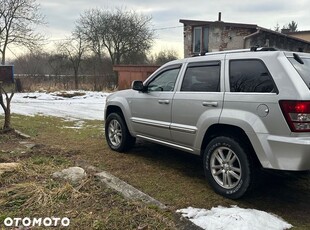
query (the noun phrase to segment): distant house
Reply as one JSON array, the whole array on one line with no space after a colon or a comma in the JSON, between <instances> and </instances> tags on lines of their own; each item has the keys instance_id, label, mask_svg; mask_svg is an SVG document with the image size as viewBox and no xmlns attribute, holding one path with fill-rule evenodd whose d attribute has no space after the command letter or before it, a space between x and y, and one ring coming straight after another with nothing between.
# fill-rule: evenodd
<instances>
[{"instance_id":1,"label":"distant house","mask_svg":"<svg viewBox=\"0 0 310 230\"><path fill-rule=\"evenodd\" d=\"M282 30L281 32L290 36L297 38L302 39L306 41L310 42L310 30L303 31L289 32L291 31Z\"/></svg>"},{"instance_id":2,"label":"distant house","mask_svg":"<svg viewBox=\"0 0 310 230\"><path fill-rule=\"evenodd\" d=\"M201 21L180 19L180 21L184 26L184 56L187 57L208 52L221 51L227 50L249 48L254 46L267 47L272 47L284 50L298 51L303 52L310 52L310 42L298 37L295 37L258 26L254 24L249 24L233 23L221 21L221 15L220 13L218 21Z\"/></svg>"}]
</instances>

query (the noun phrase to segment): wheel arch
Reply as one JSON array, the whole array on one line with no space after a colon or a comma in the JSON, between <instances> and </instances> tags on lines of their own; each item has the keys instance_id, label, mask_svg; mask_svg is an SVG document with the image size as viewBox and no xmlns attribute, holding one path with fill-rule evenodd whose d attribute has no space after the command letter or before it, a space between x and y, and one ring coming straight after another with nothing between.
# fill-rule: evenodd
<instances>
[{"instance_id":1,"label":"wheel arch","mask_svg":"<svg viewBox=\"0 0 310 230\"><path fill-rule=\"evenodd\" d=\"M251 155L250 157L254 160L255 164L260 167L262 166L256 154L251 142L249 138L243 129L237 126L225 124L214 124L209 127L204 136L201 146L200 155L203 156L204 152L205 149L210 141L216 137L220 136L224 136L229 137L242 142L251 151L249 151Z\"/></svg>"},{"instance_id":2,"label":"wheel arch","mask_svg":"<svg viewBox=\"0 0 310 230\"><path fill-rule=\"evenodd\" d=\"M118 106L114 105L109 105L107 108L105 116L105 120L106 120L108 116L112 113L116 113L120 115L123 119L125 119L124 116L122 109Z\"/></svg>"},{"instance_id":3,"label":"wheel arch","mask_svg":"<svg viewBox=\"0 0 310 230\"><path fill-rule=\"evenodd\" d=\"M129 117L126 113L125 115L125 113L121 106L113 104L109 105L108 105L106 109L105 116L105 121L107 118L111 113L115 113L119 114L124 121L131 135L133 135L132 129L129 119L128 121Z\"/></svg>"}]
</instances>

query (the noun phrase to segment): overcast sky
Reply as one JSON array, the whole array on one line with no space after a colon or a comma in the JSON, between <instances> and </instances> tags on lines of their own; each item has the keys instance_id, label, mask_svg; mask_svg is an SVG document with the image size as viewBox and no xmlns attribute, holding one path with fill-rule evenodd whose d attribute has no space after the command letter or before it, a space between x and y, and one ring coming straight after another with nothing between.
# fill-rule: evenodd
<instances>
[{"instance_id":1,"label":"overcast sky","mask_svg":"<svg viewBox=\"0 0 310 230\"><path fill-rule=\"evenodd\" d=\"M222 12L222 21L229 22L255 24L272 30L278 23L281 27L293 20L298 23L298 30L310 30L310 14L309 12L310 0L244 0L151 0L55 0L51 1L45 0L36 0L40 5L41 12L45 17L47 24L44 28L39 28L51 41L68 37L75 27L75 23L86 10L95 8L110 9L121 8L134 11L152 16L152 25L155 30L156 38L154 45L153 52L163 49L173 49L178 50L181 58L183 55L183 29L179 19L201 20L214 21L218 19L218 12Z\"/></svg>"}]
</instances>

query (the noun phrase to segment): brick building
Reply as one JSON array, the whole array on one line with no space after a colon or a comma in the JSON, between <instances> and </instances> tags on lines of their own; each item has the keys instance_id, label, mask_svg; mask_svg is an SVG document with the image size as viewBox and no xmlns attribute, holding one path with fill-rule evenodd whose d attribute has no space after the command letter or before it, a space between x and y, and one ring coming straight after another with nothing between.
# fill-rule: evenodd
<instances>
[{"instance_id":1,"label":"brick building","mask_svg":"<svg viewBox=\"0 0 310 230\"><path fill-rule=\"evenodd\" d=\"M254 46L267 47L272 47L284 50L298 51L305 52L310 52L310 42L303 39L274 31L252 24L233 23L221 21L221 16L220 13L218 21L205 21L187 20L181 19L180 21L184 26L184 56L187 57L200 54L202 53L227 50L249 48Z\"/></svg>"}]
</instances>

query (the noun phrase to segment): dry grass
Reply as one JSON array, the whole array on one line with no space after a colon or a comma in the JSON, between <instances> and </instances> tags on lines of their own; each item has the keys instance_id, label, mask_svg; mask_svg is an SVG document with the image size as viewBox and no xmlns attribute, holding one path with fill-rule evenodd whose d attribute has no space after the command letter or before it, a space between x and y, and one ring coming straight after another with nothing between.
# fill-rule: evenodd
<instances>
[{"instance_id":1,"label":"dry grass","mask_svg":"<svg viewBox=\"0 0 310 230\"><path fill-rule=\"evenodd\" d=\"M21 76L17 78L20 83L21 90L25 92L36 92L34 91L52 92L64 90L75 90L75 83L74 76ZM109 85L106 78L110 76L79 76L79 89L84 90L90 90L99 91L109 87L105 87ZM114 89L109 89L112 90Z\"/></svg>"},{"instance_id":2,"label":"dry grass","mask_svg":"<svg viewBox=\"0 0 310 230\"><path fill-rule=\"evenodd\" d=\"M17 204L21 209L45 208L49 208L53 209L53 207L64 200L76 200L86 198L90 196L90 194L81 192L79 191L82 187L86 185L88 181L87 180L81 184L77 188L67 182L60 185L56 187L51 186L52 180L49 185L49 183L41 183L37 181L25 182L10 185L10 186L2 190L0 193L1 200L0 201L0 206L5 207L11 207Z\"/></svg>"},{"instance_id":3,"label":"dry grass","mask_svg":"<svg viewBox=\"0 0 310 230\"><path fill-rule=\"evenodd\" d=\"M50 147L45 144L39 144L31 149L25 150L18 143L16 138L0 136L0 142L6 143L6 151L2 152L1 157L8 160L20 163L22 165L13 172L6 172L0 176L0 230L6 217L68 217L70 220L70 226L66 229L123 229L125 225L127 229L176 229L171 213L137 202L127 201L117 193L107 188L92 175L96 172L87 169L88 177L84 180L78 183L73 184L67 181L54 178L50 175L54 172L67 167L75 165L82 160L77 156L82 153L76 150L72 150L56 147Z\"/></svg>"}]
</instances>

